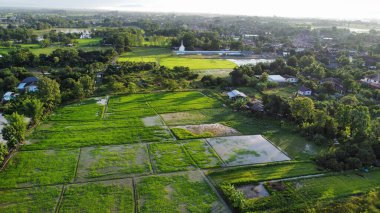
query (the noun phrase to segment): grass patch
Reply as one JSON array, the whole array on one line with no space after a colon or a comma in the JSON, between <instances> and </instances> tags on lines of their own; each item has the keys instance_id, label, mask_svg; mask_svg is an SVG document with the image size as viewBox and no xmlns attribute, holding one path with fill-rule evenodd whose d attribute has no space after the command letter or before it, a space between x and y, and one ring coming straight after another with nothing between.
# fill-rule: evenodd
<instances>
[{"instance_id":1,"label":"grass patch","mask_svg":"<svg viewBox=\"0 0 380 213\"><path fill-rule=\"evenodd\" d=\"M285 163L279 163L264 165L253 166L237 168L218 170L211 171L208 175L213 179L213 181L219 185L223 183L238 184L250 183L254 182L258 182L266 180L271 180L291 177L315 174L321 173L321 172L314 163L308 162L289 162Z\"/></svg>"},{"instance_id":2,"label":"grass patch","mask_svg":"<svg viewBox=\"0 0 380 213\"><path fill-rule=\"evenodd\" d=\"M22 152L18 152L9 162L4 170L0 174L0 188L7 188L22 187L38 185L58 184L71 182L73 180L76 167L79 150L75 149L76 150L43 150Z\"/></svg>"},{"instance_id":3,"label":"grass patch","mask_svg":"<svg viewBox=\"0 0 380 213\"><path fill-rule=\"evenodd\" d=\"M195 141L190 141L186 143L184 143L184 147L189 154L190 154L192 158L200 168L211 168L220 166L222 164L216 153L214 151L205 141L201 140L193 140Z\"/></svg>"},{"instance_id":4,"label":"grass patch","mask_svg":"<svg viewBox=\"0 0 380 213\"><path fill-rule=\"evenodd\" d=\"M343 198L344 197L367 192L380 185L380 171L379 170L368 173L351 173L340 175L329 176L284 182L285 190L278 191L268 186L270 191L272 191L271 196L264 198L248 200L246 207L243 211L261 211L266 210L266 211L274 209L277 211L285 211L305 209L318 203L329 202L335 199Z\"/></svg>"},{"instance_id":5,"label":"grass patch","mask_svg":"<svg viewBox=\"0 0 380 213\"><path fill-rule=\"evenodd\" d=\"M154 144L150 144L150 149L156 169L160 172L168 172L181 171L185 170L194 169L194 163L191 159L185 152L179 144L174 143L170 143L160 144L156 143Z\"/></svg>"},{"instance_id":6,"label":"grass patch","mask_svg":"<svg viewBox=\"0 0 380 213\"><path fill-rule=\"evenodd\" d=\"M136 174L147 173L151 172L151 166L149 160L148 152L146 146L143 144L134 144L136 145L119 146L97 147L93 147L83 148L81 152L81 159L78 166L78 173L77 178L81 179L115 178L119 178L131 174Z\"/></svg>"},{"instance_id":7,"label":"grass patch","mask_svg":"<svg viewBox=\"0 0 380 213\"><path fill-rule=\"evenodd\" d=\"M82 184L74 185L70 185L66 187L61 206L60 212L134 212L134 206L132 184L130 180L114 180L111 182L101 182Z\"/></svg>"},{"instance_id":8,"label":"grass patch","mask_svg":"<svg viewBox=\"0 0 380 213\"><path fill-rule=\"evenodd\" d=\"M213 134L209 132L207 132L200 134L195 134L191 132L188 130L181 128L171 128L171 130L175 136L179 139L191 139L204 138L213 137Z\"/></svg>"},{"instance_id":9,"label":"grass patch","mask_svg":"<svg viewBox=\"0 0 380 213\"><path fill-rule=\"evenodd\" d=\"M10 190L0 191L0 212L4 213L25 212L53 212L57 204L62 188L61 186L53 186L51 187L45 187L33 188L14 190Z\"/></svg>"},{"instance_id":10,"label":"grass patch","mask_svg":"<svg viewBox=\"0 0 380 213\"><path fill-rule=\"evenodd\" d=\"M198 172L192 172L187 174L171 176L156 176L146 177L139 180L137 186L139 201L139 212L225 212L226 210L219 202L216 196L207 184L202 178Z\"/></svg>"}]
</instances>

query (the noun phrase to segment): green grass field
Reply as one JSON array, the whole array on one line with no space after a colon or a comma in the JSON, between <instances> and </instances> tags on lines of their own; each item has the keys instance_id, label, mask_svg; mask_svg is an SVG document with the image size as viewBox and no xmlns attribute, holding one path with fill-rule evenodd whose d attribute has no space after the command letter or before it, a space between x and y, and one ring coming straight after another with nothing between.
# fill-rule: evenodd
<instances>
[{"instance_id":1,"label":"green grass field","mask_svg":"<svg viewBox=\"0 0 380 213\"><path fill-rule=\"evenodd\" d=\"M235 168L224 170L213 170L208 174L213 180L213 181L219 185L224 183L235 184L239 184L256 182L292 177L314 174L322 173L323 171L318 170L315 164L311 162L287 162L285 163L277 164L273 164Z\"/></svg>"},{"instance_id":2,"label":"green grass field","mask_svg":"<svg viewBox=\"0 0 380 213\"><path fill-rule=\"evenodd\" d=\"M172 68L176 66L183 66L188 67L192 70L202 70L225 69L232 69L237 65L227 60L221 59L198 58L173 55L169 49L165 48L133 48L131 52L126 53L122 54L118 60L120 62L130 61L135 62L155 62L163 66L167 67Z\"/></svg>"},{"instance_id":3,"label":"green grass field","mask_svg":"<svg viewBox=\"0 0 380 213\"><path fill-rule=\"evenodd\" d=\"M250 113L236 112L223 106L221 101L224 97L220 94L207 96L197 90L187 92L167 92L111 96L107 106L99 105L95 99L89 99L59 108L40 125L27 135L27 142L11 160L4 170L0 172L0 195L6 195L11 198L19 196L22 202L28 203L34 201L38 203L30 207L26 204L10 203L7 198L0 198L0 212L13 212L9 206L18 205L15 212L70 212L74 211L103 212L133 212L135 207L141 212L228 212L208 183L203 174L207 174L217 188L221 183L242 184L275 179L321 173L312 162L291 162L243 167L226 167L212 148L205 140L176 140L169 129L176 126L219 123L235 129L243 135L251 135L262 134L295 159L310 159L321 149L303 138L293 131L294 125L282 125L280 120L263 117L256 117ZM23 187L38 187L25 189Z\"/></svg>"},{"instance_id":4,"label":"green grass field","mask_svg":"<svg viewBox=\"0 0 380 213\"><path fill-rule=\"evenodd\" d=\"M364 193L379 186L380 182L380 171L376 170L366 174L362 173L350 173L339 175L297 180L285 182L285 190L280 191L270 187L271 192L271 196L258 199L252 199L248 200L245 211L260 211L264 210L289 211L297 209L306 209L318 203L331 202L332 200L341 198L352 195Z\"/></svg>"},{"instance_id":5,"label":"green grass field","mask_svg":"<svg viewBox=\"0 0 380 213\"><path fill-rule=\"evenodd\" d=\"M12 190L8 190L0 191L0 212L4 213L25 212L54 212L59 199L60 194L62 190L62 186L51 186L47 187L31 188L24 189Z\"/></svg>"},{"instance_id":6,"label":"green grass field","mask_svg":"<svg viewBox=\"0 0 380 213\"><path fill-rule=\"evenodd\" d=\"M179 144L174 143L156 144L149 144L151 154L153 155L152 159L153 159L156 170L160 172L169 172L189 170L194 169L194 163Z\"/></svg>"},{"instance_id":7,"label":"green grass field","mask_svg":"<svg viewBox=\"0 0 380 213\"><path fill-rule=\"evenodd\" d=\"M222 162L221 161L215 152L205 141L201 140L195 140L184 143L184 147L198 166L198 167L203 168L210 168L217 167L221 166Z\"/></svg>"},{"instance_id":8,"label":"green grass field","mask_svg":"<svg viewBox=\"0 0 380 213\"><path fill-rule=\"evenodd\" d=\"M114 180L109 182L101 182L72 185L67 186L65 189L62 202L59 209L59 212L134 212L134 205L133 192L131 180Z\"/></svg>"},{"instance_id":9,"label":"green grass field","mask_svg":"<svg viewBox=\"0 0 380 213\"><path fill-rule=\"evenodd\" d=\"M18 152L9 162L4 170L0 174L0 188L6 188L25 187L39 185L43 185L67 183L72 182L74 177L77 161L79 154L79 149L73 150L46 150L30 151Z\"/></svg>"},{"instance_id":10,"label":"green grass field","mask_svg":"<svg viewBox=\"0 0 380 213\"><path fill-rule=\"evenodd\" d=\"M215 212L225 212L226 210L223 205L219 202L217 197L200 175L199 172L190 172L182 175L162 176L154 176L143 178L138 181L137 189L139 200L139 212Z\"/></svg>"},{"instance_id":11,"label":"green grass field","mask_svg":"<svg viewBox=\"0 0 380 213\"><path fill-rule=\"evenodd\" d=\"M144 144L137 144L133 145L112 146L94 147L86 147L81 150L81 158L78 167L77 180L96 179L102 179L119 178L127 176L133 174L139 174L150 173L152 169L150 164L149 159L147 148Z\"/></svg>"}]
</instances>

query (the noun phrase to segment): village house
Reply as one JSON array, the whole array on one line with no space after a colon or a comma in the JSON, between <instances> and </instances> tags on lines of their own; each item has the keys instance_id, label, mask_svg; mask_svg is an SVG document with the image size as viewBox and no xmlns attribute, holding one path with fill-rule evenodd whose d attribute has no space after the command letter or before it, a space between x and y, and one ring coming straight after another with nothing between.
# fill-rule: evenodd
<instances>
[{"instance_id":1,"label":"village house","mask_svg":"<svg viewBox=\"0 0 380 213\"><path fill-rule=\"evenodd\" d=\"M297 83L298 82L298 78L294 76L288 75L282 75L282 77L284 77L286 81L286 82L293 83Z\"/></svg>"},{"instance_id":2,"label":"village house","mask_svg":"<svg viewBox=\"0 0 380 213\"><path fill-rule=\"evenodd\" d=\"M14 92L6 92L3 96L2 101L5 102L9 101L15 98L15 96L16 96Z\"/></svg>"},{"instance_id":3,"label":"village house","mask_svg":"<svg viewBox=\"0 0 380 213\"><path fill-rule=\"evenodd\" d=\"M380 73L376 74L370 75L364 77L364 79L361 79L362 82L367 84L371 86L376 88L380 88Z\"/></svg>"},{"instance_id":4,"label":"village house","mask_svg":"<svg viewBox=\"0 0 380 213\"><path fill-rule=\"evenodd\" d=\"M227 93L227 94L229 98L229 99L233 99L242 98L246 99L247 97L245 94L237 90L234 90Z\"/></svg>"},{"instance_id":5,"label":"village house","mask_svg":"<svg viewBox=\"0 0 380 213\"><path fill-rule=\"evenodd\" d=\"M301 86L298 91L298 94L304 96L310 96L312 95L312 91L311 89L304 86Z\"/></svg>"},{"instance_id":6,"label":"village house","mask_svg":"<svg viewBox=\"0 0 380 213\"><path fill-rule=\"evenodd\" d=\"M36 92L38 89L37 85L38 79L39 78L33 77L27 77L17 86L17 90L21 92Z\"/></svg>"},{"instance_id":7,"label":"village house","mask_svg":"<svg viewBox=\"0 0 380 213\"><path fill-rule=\"evenodd\" d=\"M268 77L268 81L272 82L283 83L287 82L286 78L282 77L284 76L278 75L269 75Z\"/></svg>"}]
</instances>

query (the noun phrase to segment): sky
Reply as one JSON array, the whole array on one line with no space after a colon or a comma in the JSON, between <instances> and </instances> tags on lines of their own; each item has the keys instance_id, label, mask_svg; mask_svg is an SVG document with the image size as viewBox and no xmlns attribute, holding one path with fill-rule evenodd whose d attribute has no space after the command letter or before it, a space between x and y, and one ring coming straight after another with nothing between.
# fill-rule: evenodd
<instances>
[{"instance_id":1,"label":"sky","mask_svg":"<svg viewBox=\"0 0 380 213\"><path fill-rule=\"evenodd\" d=\"M231 15L268 16L288 17L305 18L303 17L318 18L347 19L347 20L362 19L375 19L380 20L380 0L227 0L133 0L35 0L0 0L0 7L26 7L47 8L70 9L96 9L109 10L149 12L167 12L190 13L222 14Z\"/></svg>"}]
</instances>

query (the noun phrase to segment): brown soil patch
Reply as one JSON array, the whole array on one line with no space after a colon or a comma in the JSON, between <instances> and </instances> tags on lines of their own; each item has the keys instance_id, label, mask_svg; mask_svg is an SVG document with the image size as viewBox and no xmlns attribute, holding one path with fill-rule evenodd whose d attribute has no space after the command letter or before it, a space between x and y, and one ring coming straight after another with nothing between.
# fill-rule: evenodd
<instances>
[{"instance_id":1,"label":"brown soil patch","mask_svg":"<svg viewBox=\"0 0 380 213\"><path fill-rule=\"evenodd\" d=\"M240 133L236 130L230 127L225 126L221 124L215 123L217 124L210 124L194 125L178 126L174 128L180 128L185 129L197 135L205 133L210 133L214 136L225 136L240 135Z\"/></svg>"}]
</instances>

